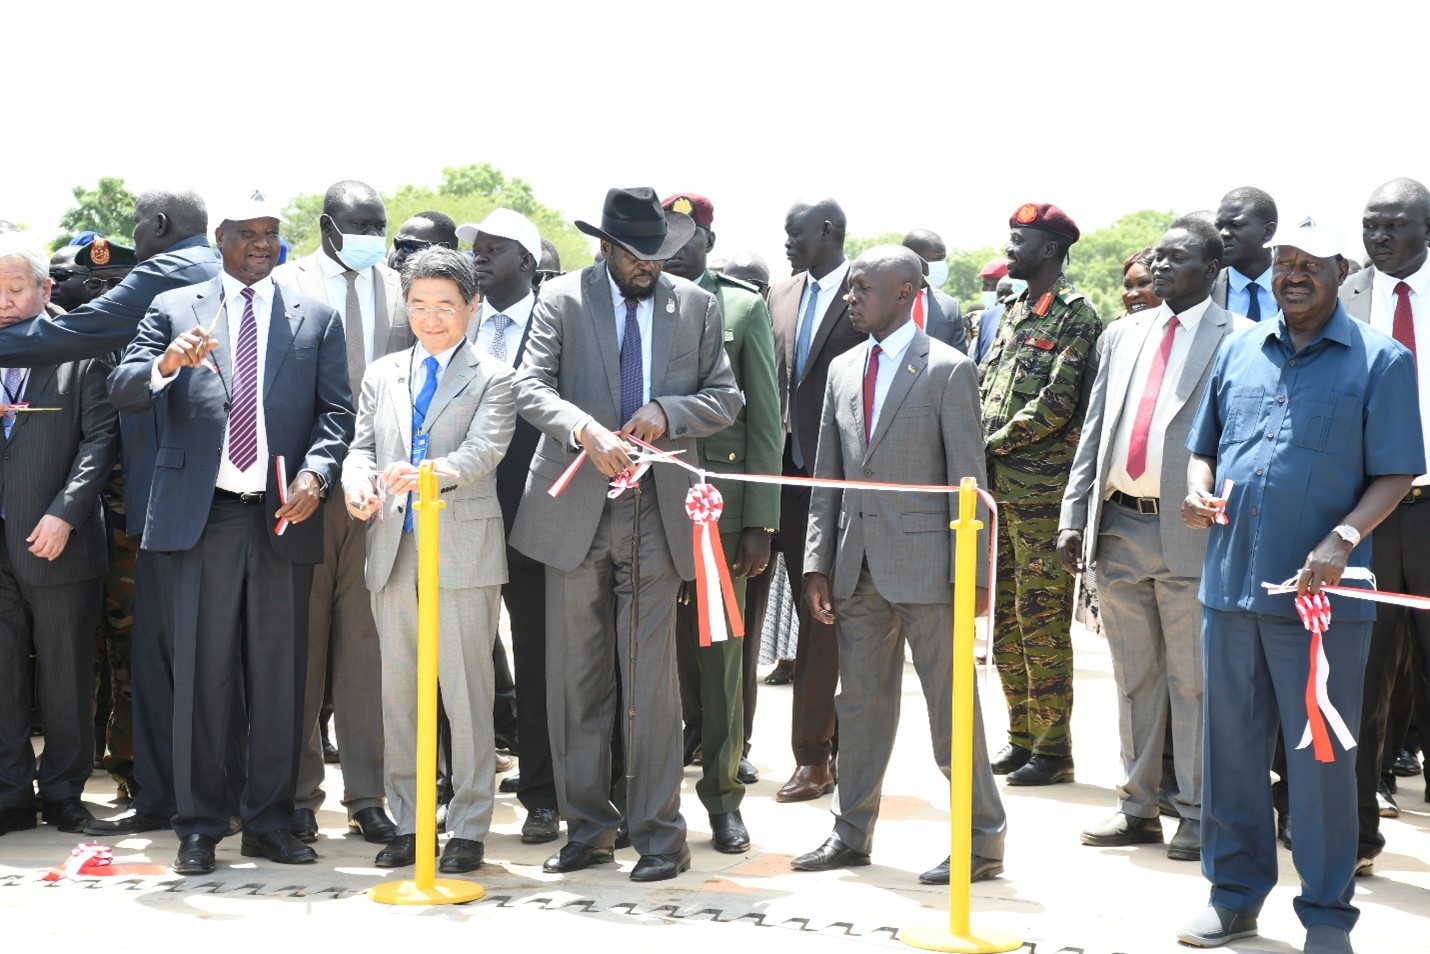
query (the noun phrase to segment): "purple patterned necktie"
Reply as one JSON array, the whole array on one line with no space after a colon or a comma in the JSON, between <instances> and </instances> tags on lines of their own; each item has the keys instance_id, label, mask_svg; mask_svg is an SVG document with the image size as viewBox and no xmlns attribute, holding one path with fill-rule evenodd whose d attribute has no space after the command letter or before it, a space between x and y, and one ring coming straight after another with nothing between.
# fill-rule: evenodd
<instances>
[{"instance_id":1,"label":"purple patterned necktie","mask_svg":"<svg viewBox=\"0 0 1430 954\"><path fill-rule=\"evenodd\" d=\"M620 354L621 400L621 424L624 425L643 404L644 384L641 335L636 317L638 300L631 298L625 298L626 313L623 339Z\"/></svg>"},{"instance_id":2,"label":"purple patterned necktie","mask_svg":"<svg viewBox=\"0 0 1430 954\"><path fill-rule=\"evenodd\" d=\"M254 289L246 288L240 293L244 300L244 306L234 359L232 406L229 421L228 458L240 472L247 471L257 459L256 409L257 405L257 337L256 320L253 307Z\"/></svg>"}]
</instances>

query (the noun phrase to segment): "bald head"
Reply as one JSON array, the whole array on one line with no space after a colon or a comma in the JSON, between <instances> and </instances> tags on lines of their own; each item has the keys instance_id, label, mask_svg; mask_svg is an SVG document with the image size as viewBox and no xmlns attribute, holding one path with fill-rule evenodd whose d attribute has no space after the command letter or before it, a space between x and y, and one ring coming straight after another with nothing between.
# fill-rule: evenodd
<instances>
[{"instance_id":1,"label":"bald head","mask_svg":"<svg viewBox=\"0 0 1430 954\"><path fill-rule=\"evenodd\" d=\"M154 256L183 240L205 235L207 230L207 210L203 199L193 189L157 189L144 192L137 198L134 212L135 224L133 238L136 255L141 261Z\"/></svg>"},{"instance_id":2,"label":"bald head","mask_svg":"<svg viewBox=\"0 0 1430 954\"><path fill-rule=\"evenodd\" d=\"M927 229L916 229L908 232L901 242L902 246L911 250L926 262L942 261L947 255L947 250L943 239L939 234Z\"/></svg>"},{"instance_id":3,"label":"bald head","mask_svg":"<svg viewBox=\"0 0 1430 954\"><path fill-rule=\"evenodd\" d=\"M852 264L849 275L850 289L848 297L851 322L858 332L870 334L881 341L910 319L913 302L923 279L923 262L917 254L902 245L880 245L867 250Z\"/></svg>"},{"instance_id":4,"label":"bald head","mask_svg":"<svg viewBox=\"0 0 1430 954\"><path fill-rule=\"evenodd\" d=\"M1370 197L1363 213L1363 241L1368 256L1377 269L1393 277L1406 278L1416 273L1425 263L1430 242L1430 194L1421 182L1409 178L1396 178L1380 186Z\"/></svg>"},{"instance_id":5,"label":"bald head","mask_svg":"<svg viewBox=\"0 0 1430 954\"><path fill-rule=\"evenodd\" d=\"M845 213L832 197L817 200L796 202L789 208L785 223L787 256L795 272L807 271L817 280L842 262L846 225Z\"/></svg>"},{"instance_id":6,"label":"bald head","mask_svg":"<svg viewBox=\"0 0 1430 954\"><path fill-rule=\"evenodd\" d=\"M355 202L375 201L380 204L382 200L376 190L366 183L356 180L344 180L332 184L325 193L322 211L326 214L336 216L339 212Z\"/></svg>"}]
</instances>

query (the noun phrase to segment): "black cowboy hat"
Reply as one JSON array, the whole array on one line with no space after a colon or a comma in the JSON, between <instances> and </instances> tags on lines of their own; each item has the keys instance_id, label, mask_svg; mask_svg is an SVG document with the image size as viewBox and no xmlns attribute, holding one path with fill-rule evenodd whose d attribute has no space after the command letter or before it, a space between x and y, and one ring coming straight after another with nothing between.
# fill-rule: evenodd
<instances>
[{"instance_id":1,"label":"black cowboy hat","mask_svg":"<svg viewBox=\"0 0 1430 954\"><path fill-rule=\"evenodd\" d=\"M581 232L618 244L639 259L647 261L663 261L672 257L694 234L695 224L689 216L677 213L668 214L664 211L654 190L646 187L629 189L613 188L608 191L603 208L600 228L579 220L574 223Z\"/></svg>"}]
</instances>

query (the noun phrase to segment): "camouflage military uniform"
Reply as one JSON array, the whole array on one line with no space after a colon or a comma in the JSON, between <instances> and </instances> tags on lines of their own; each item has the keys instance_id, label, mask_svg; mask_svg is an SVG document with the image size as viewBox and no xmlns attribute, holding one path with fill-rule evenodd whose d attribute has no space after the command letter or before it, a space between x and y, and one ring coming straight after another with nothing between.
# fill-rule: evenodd
<instances>
[{"instance_id":1,"label":"camouflage military uniform","mask_svg":"<svg viewBox=\"0 0 1430 954\"><path fill-rule=\"evenodd\" d=\"M1095 374L1095 344L1103 325L1090 302L1060 277L1046 297L1030 306L1026 291L1008 307L981 370L982 413L986 437L990 488L999 505L996 622L992 650L1009 706L1010 742L1041 755L1057 757L1071 755L1069 724L1073 695L1073 663L1071 642L1072 578L1060 569L1055 551L1060 504L1078 442L1086 393Z\"/></svg>"}]
</instances>

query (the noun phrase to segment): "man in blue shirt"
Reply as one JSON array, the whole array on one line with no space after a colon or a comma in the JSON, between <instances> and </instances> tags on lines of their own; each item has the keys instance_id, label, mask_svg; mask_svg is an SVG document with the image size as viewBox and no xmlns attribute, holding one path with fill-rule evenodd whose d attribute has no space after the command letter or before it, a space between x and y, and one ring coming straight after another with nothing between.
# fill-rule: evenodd
<instances>
[{"instance_id":1,"label":"man in blue shirt","mask_svg":"<svg viewBox=\"0 0 1430 954\"><path fill-rule=\"evenodd\" d=\"M1356 546L1387 516L1425 467L1413 356L1402 345L1350 318L1336 296L1348 268L1332 236L1312 218L1279 230L1273 241L1273 289L1281 311L1273 320L1235 335L1224 343L1189 437L1188 495L1181 509L1188 526L1210 529L1202 586L1206 724L1203 794L1203 870L1212 885L1209 906L1177 934L1184 943L1205 947L1256 934L1256 916L1278 877L1268 768L1278 724L1287 737L1292 817L1297 819L1293 856L1303 886L1295 908L1307 931L1306 954L1347 954L1358 911L1351 904L1357 845L1355 752L1341 749L1330 762L1318 762L1309 746L1289 748L1305 729L1310 640L1290 595L1269 595L1261 584L1294 575L1300 594L1338 584L1348 567L1368 568L1371 545ZM1375 607L1366 601L1334 597L1332 624L1322 644L1329 664L1328 698L1350 726L1360 723L1362 677ZM1225 499L1213 495L1229 480L1234 486ZM1229 522L1214 523L1222 507Z\"/></svg>"}]
</instances>

